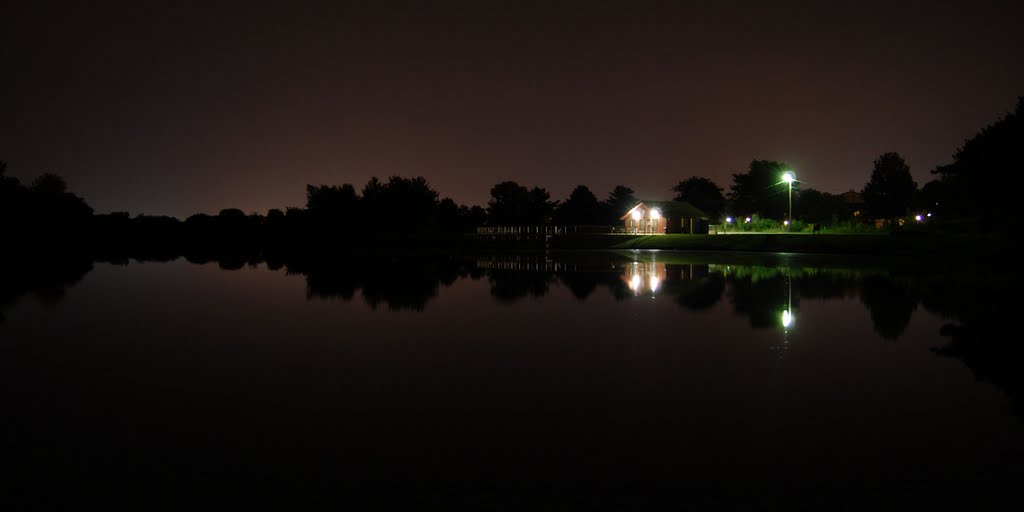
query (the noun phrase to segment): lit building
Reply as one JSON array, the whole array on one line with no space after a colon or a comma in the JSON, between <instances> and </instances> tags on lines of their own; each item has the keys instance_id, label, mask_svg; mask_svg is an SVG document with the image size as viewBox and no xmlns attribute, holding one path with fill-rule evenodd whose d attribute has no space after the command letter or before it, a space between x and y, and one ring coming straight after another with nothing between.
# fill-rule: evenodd
<instances>
[{"instance_id":1,"label":"lit building","mask_svg":"<svg viewBox=\"0 0 1024 512\"><path fill-rule=\"evenodd\" d=\"M654 234L677 233L708 234L708 219L707 215L689 203L676 201L661 202L653 201L641 201L627 212L620 218L624 223L627 233L634 234Z\"/></svg>"}]
</instances>

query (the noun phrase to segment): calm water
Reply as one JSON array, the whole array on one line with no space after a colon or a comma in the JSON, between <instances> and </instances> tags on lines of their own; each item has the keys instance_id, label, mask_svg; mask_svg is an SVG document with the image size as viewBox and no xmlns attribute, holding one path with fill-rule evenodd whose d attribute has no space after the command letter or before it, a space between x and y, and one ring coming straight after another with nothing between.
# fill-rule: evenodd
<instances>
[{"instance_id":1,"label":"calm water","mask_svg":"<svg viewBox=\"0 0 1024 512\"><path fill-rule=\"evenodd\" d=\"M538 509L572 506L648 509L698 503L710 508L863 509L882 505L1000 509L1017 499L1024 471L1024 420L1014 371L1000 373L1004 353L954 349L951 324L982 324L1000 299L982 276L958 281L964 270L918 270L861 262L823 262L782 255L760 257L643 252L630 255L458 258L361 258L326 265L258 263L231 270L179 260L165 263L95 264L37 285L21 276L0 301L0 473L11 510L97 505L144 510L358 507L411 503L415 508Z\"/></svg>"}]
</instances>

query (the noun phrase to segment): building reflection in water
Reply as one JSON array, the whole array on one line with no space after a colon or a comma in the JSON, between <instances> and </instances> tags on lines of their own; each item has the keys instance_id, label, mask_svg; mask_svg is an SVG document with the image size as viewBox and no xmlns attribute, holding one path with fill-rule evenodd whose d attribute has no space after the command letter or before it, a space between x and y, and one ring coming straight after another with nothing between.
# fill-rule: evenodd
<instances>
[{"instance_id":1,"label":"building reflection in water","mask_svg":"<svg viewBox=\"0 0 1024 512\"><path fill-rule=\"evenodd\" d=\"M633 292L635 296L646 295L650 295L653 299L667 276L667 268L665 264L652 261L648 262L641 262L635 261L625 266L622 278Z\"/></svg>"}]
</instances>

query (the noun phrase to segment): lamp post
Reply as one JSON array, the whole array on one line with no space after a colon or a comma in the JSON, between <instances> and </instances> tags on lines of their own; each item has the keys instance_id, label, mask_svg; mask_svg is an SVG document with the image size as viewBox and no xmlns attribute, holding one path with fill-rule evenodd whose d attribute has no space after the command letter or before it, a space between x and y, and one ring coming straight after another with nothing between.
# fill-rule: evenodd
<instances>
[{"instance_id":1,"label":"lamp post","mask_svg":"<svg viewBox=\"0 0 1024 512\"><path fill-rule=\"evenodd\" d=\"M788 213L789 221L787 225L787 231L791 232L792 228L793 220L794 219L792 209L792 184L795 180L795 174L791 171L786 171L782 177L783 181L787 183L788 188L788 192L789 206Z\"/></svg>"}]
</instances>

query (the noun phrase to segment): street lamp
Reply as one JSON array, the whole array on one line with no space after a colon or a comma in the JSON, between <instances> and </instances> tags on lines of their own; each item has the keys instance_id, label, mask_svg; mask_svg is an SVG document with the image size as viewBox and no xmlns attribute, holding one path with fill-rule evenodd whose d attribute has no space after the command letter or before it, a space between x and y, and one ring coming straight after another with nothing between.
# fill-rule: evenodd
<instances>
[{"instance_id":1,"label":"street lamp","mask_svg":"<svg viewBox=\"0 0 1024 512\"><path fill-rule=\"evenodd\" d=\"M795 174L791 171L787 171L782 175L782 180L786 183L788 187L789 205L788 214L790 222L787 225L787 231L791 231L793 222L792 201L792 184L795 180Z\"/></svg>"}]
</instances>

